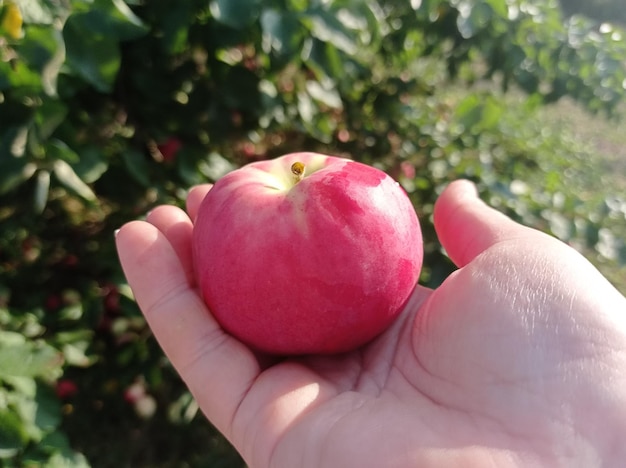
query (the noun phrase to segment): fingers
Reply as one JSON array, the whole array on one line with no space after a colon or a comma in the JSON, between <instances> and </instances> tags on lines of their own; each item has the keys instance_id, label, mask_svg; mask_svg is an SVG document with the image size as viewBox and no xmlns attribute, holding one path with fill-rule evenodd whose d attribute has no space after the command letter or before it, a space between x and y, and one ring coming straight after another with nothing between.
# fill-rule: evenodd
<instances>
[{"instance_id":1,"label":"fingers","mask_svg":"<svg viewBox=\"0 0 626 468\"><path fill-rule=\"evenodd\" d=\"M191 241L193 226L187 214L177 207L171 206L159 206L147 214L146 220L157 228L165 236L176 253L178 257L188 282L190 285L195 283L193 271L193 266L191 248Z\"/></svg>"},{"instance_id":2,"label":"fingers","mask_svg":"<svg viewBox=\"0 0 626 468\"><path fill-rule=\"evenodd\" d=\"M186 205L187 211L191 220L195 220L200 205L202 201L213 185L207 184L195 186L188 193Z\"/></svg>"},{"instance_id":3,"label":"fingers","mask_svg":"<svg viewBox=\"0 0 626 468\"><path fill-rule=\"evenodd\" d=\"M193 224L191 220L195 219L197 212L202 201L206 194L211 188L211 184L204 184L193 187L190 191L187 198L187 206L188 214L176 207L172 206L160 206L154 209L147 215L146 220L162 232L169 241L179 257L187 278L190 284L194 284L193 266L191 248L191 241L193 228Z\"/></svg>"},{"instance_id":4,"label":"fingers","mask_svg":"<svg viewBox=\"0 0 626 468\"><path fill-rule=\"evenodd\" d=\"M434 225L441 243L454 263L459 267L464 266L485 250L495 244L504 240L540 234L533 230L516 223L506 216L489 207L479 199L474 185L466 180L458 180L450 184L444 191L436 202L434 212Z\"/></svg>"},{"instance_id":5,"label":"fingers","mask_svg":"<svg viewBox=\"0 0 626 468\"><path fill-rule=\"evenodd\" d=\"M151 329L166 354L194 395L206 415L227 437L231 435L232 418L251 383L259 373L257 361L251 352L243 345L222 331L195 290L190 287L188 275L179 258L180 245L174 246L160 229L148 223L136 221L127 224L121 228L116 237L117 248L124 272ZM159 211L149 216L163 229L171 235L177 223L163 221L166 211ZM173 237L174 243L185 240L189 228L179 226Z\"/></svg>"}]
</instances>

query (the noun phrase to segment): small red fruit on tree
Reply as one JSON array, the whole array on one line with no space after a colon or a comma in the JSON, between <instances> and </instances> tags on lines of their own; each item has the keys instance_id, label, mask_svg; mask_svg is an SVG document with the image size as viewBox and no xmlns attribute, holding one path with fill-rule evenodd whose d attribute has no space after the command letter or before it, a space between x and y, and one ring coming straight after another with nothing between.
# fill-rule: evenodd
<instances>
[{"instance_id":1,"label":"small red fruit on tree","mask_svg":"<svg viewBox=\"0 0 626 468\"><path fill-rule=\"evenodd\" d=\"M68 399L74 396L78 393L78 387L76 383L72 380L68 379L59 379L56 383L55 391L59 399L63 400Z\"/></svg>"},{"instance_id":2,"label":"small red fruit on tree","mask_svg":"<svg viewBox=\"0 0 626 468\"><path fill-rule=\"evenodd\" d=\"M169 162L174 161L178 152L182 148L182 143L177 137L171 137L163 143L156 146L161 153L165 162Z\"/></svg>"}]
</instances>

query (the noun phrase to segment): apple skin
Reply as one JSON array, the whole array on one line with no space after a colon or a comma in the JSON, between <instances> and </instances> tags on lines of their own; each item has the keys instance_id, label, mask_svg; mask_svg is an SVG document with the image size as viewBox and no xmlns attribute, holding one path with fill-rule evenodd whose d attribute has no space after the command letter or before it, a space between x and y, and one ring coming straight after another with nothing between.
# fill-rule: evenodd
<instances>
[{"instance_id":1,"label":"apple skin","mask_svg":"<svg viewBox=\"0 0 626 468\"><path fill-rule=\"evenodd\" d=\"M370 341L388 327L401 311L417 283L423 260L422 236L417 216L407 195L391 177L378 169L346 159L314 153L293 153L271 160L251 163L226 175L216 182L201 204L194 224L192 245L197 286L210 310L223 329L257 351L281 355L326 354L350 351ZM295 162L302 162L307 170L299 182L290 169Z\"/></svg>"}]
</instances>

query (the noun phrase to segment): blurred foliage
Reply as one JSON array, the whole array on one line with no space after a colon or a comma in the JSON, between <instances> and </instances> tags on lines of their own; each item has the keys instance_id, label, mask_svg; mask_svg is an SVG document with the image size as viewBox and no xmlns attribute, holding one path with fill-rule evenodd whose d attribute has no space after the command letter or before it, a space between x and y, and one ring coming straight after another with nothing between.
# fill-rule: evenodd
<instances>
[{"instance_id":1,"label":"blurred foliage","mask_svg":"<svg viewBox=\"0 0 626 468\"><path fill-rule=\"evenodd\" d=\"M585 0L560 0L560 5L563 11L566 16L572 16L577 14L586 16L595 20L603 22L618 23L622 25L626 25L626 11L622 0L595 0L591 1Z\"/></svg>"},{"instance_id":2,"label":"blurred foliage","mask_svg":"<svg viewBox=\"0 0 626 468\"><path fill-rule=\"evenodd\" d=\"M599 24L578 15L563 20L554 0L310 0L188 0L0 0L0 329L0 466L156 466L242 466L237 454L199 415L195 404L153 340L119 268L113 242L113 230L159 203L183 204L188 186L214 180L239 165L293 151L312 150L350 157L380 167L400 181L414 203L423 224L426 256L421 283L436 287L453 269L437 242L431 220L434 200L449 181L463 176L476 181L485 199L516 219L546 231L577 247L597 264L611 269L626 263L626 219L626 198L605 191L587 149L562 129L545 124L538 110L568 95L590 111L615 115L626 89L626 47L619 27Z\"/></svg>"}]
</instances>

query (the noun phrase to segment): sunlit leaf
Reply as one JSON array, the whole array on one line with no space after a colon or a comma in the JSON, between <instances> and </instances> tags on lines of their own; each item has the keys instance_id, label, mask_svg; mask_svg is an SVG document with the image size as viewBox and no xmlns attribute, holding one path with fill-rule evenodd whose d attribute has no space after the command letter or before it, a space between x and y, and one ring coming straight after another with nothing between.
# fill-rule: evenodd
<instances>
[{"instance_id":1,"label":"sunlit leaf","mask_svg":"<svg viewBox=\"0 0 626 468\"><path fill-rule=\"evenodd\" d=\"M30 25L39 24L51 25L54 21L55 17L51 2L44 0L13 0L20 8L24 21Z\"/></svg>"},{"instance_id":2,"label":"sunlit leaf","mask_svg":"<svg viewBox=\"0 0 626 468\"><path fill-rule=\"evenodd\" d=\"M307 64L315 73L320 81L326 78L338 80L342 78L345 74L345 64L342 60L342 56L339 50L331 43L318 40L309 40L306 48L307 52L303 57Z\"/></svg>"},{"instance_id":3,"label":"sunlit leaf","mask_svg":"<svg viewBox=\"0 0 626 468\"><path fill-rule=\"evenodd\" d=\"M21 60L28 64L30 69L38 72L41 76L41 81L44 91L49 95L56 95L58 75L65 59L65 46L61 32L54 27L33 25L28 27L26 35L17 48Z\"/></svg>"},{"instance_id":4,"label":"sunlit leaf","mask_svg":"<svg viewBox=\"0 0 626 468\"><path fill-rule=\"evenodd\" d=\"M263 32L263 46L266 53L274 52L283 56L288 56L297 53L299 47L302 41L302 28L297 16L290 12L271 9L263 10L260 21Z\"/></svg>"},{"instance_id":5,"label":"sunlit leaf","mask_svg":"<svg viewBox=\"0 0 626 468\"><path fill-rule=\"evenodd\" d=\"M125 4L123 0L93 0L93 4L88 7L81 10L76 8L73 15L70 18L78 19L79 24L94 35L101 36L106 36L118 42L135 39L144 35L148 32L148 28L139 17L135 15L129 7Z\"/></svg>"},{"instance_id":6,"label":"sunlit leaf","mask_svg":"<svg viewBox=\"0 0 626 468\"><path fill-rule=\"evenodd\" d=\"M333 82L330 80L326 80L326 83L322 83L310 80L306 82L306 87L307 91L311 97L331 108L340 109L343 107L341 97L336 88L333 87Z\"/></svg>"},{"instance_id":7,"label":"sunlit leaf","mask_svg":"<svg viewBox=\"0 0 626 468\"><path fill-rule=\"evenodd\" d=\"M297 96L298 99L297 104L298 111L301 118L304 123L311 123L317 110L315 105L309 94L304 92L300 92Z\"/></svg>"},{"instance_id":8,"label":"sunlit leaf","mask_svg":"<svg viewBox=\"0 0 626 468\"><path fill-rule=\"evenodd\" d=\"M477 94L470 94L462 100L456 108L456 114L460 122L466 129L471 130L475 125L479 123L482 116L482 102Z\"/></svg>"},{"instance_id":9,"label":"sunlit leaf","mask_svg":"<svg viewBox=\"0 0 626 468\"><path fill-rule=\"evenodd\" d=\"M216 20L233 28L237 29L241 29L253 23L258 17L260 13L261 0L213 0L210 5L211 12Z\"/></svg>"},{"instance_id":10,"label":"sunlit leaf","mask_svg":"<svg viewBox=\"0 0 626 468\"><path fill-rule=\"evenodd\" d=\"M1 148L5 145L0 145L0 194L4 194L14 189L32 177L35 173L37 169L37 165L25 157L16 157L10 153L10 150Z\"/></svg>"},{"instance_id":11,"label":"sunlit leaf","mask_svg":"<svg viewBox=\"0 0 626 468\"><path fill-rule=\"evenodd\" d=\"M48 199L50 184L50 172L46 170L40 170L37 175L36 180L34 198L34 209L36 213L42 213L47 203Z\"/></svg>"},{"instance_id":12,"label":"sunlit leaf","mask_svg":"<svg viewBox=\"0 0 626 468\"><path fill-rule=\"evenodd\" d=\"M78 163L80 159L77 153L72 149L64 142L57 139L50 139L45 146L47 155L49 159L55 160L60 159L65 161L70 164L74 164Z\"/></svg>"},{"instance_id":13,"label":"sunlit leaf","mask_svg":"<svg viewBox=\"0 0 626 468\"><path fill-rule=\"evenodd\" d=\"M202 174L212 181L215 181L219 179L235 168L232 163L219 154L217 153L211 153L200 166L200 170Z\"/></svg>"},{"instance_id":14,"label":"sunlit leaf","mask_svg":"<svg viewBox=\"0 0 626 468\"><path fill-rule=\"evenodd\" d=\"M488 3L481 1L477 2L466 0L459 3L459 14L457 18L457 26L460 33L464 38L468 39L472 37L484 28L485 28L490 20L493 13L491 7Z\"/></svg>"},{"instance_id":15,"label":"sunlit leaf","mask_svg":"<svg viewBox=\"0 0 626 468\"><path fill-rule=\"evenodd\" d=\"M68 109L62 101L54 98L43 99L43 103L39 106L35 115L35 121L38 134L41 139L46 139L51 137L54 132L65 119L68 113Z\"/></svg>"},{"instance_id":16,"label":"sunlit leaf","mask_svg":"<svg viewBox=\"0 0 626 468\"><path fill-rule=\"evenodd\" d=\"M93 201L97 198L94 193L88 185L80 179L71 166L66 161L59 159L53 162L53 173L58 181L69 190L87 201Z\"/></svg>"},{"instance_id":17,"label":"sunlit leaf","mask_svg":"<svg viewBox=\"0 0 626 468\"><path fill-rule=\"evenodd\" d=\"M22 61L11 63L0 60L0 92L12 89L22 91L26 91L26 93L36 93L43 89L42 75L36 71L31 69Z\"/></svg>"},{"instance_id":18,"label":"sunlit leaf","mask_svg":"<svg viewBox=\"0 0 626 468\"><path fill-rule=\"evenodd\" d=\"M101 149L95 146L89 146L81 150L79 155L79 160L72 166L77 174L85 183L90 184L96 182L107 170L109 166L108 161Z\"/></svg>"},{"instance_id":19,"label":"sunlit leaf","mask_svg":"<svg viewBox=\"0 0 626 468\"><path fill-rule=\"evenodd\" d=\"M57 431L52 433L48 434L46 438L42 440L41 444L42 448L48 448L52 454L46 464L44 468L90 468L91 466L85 456L72 450L70 445L65 436Z\"/></svg>"},{"instance_id":20,"label":"sunlit leaf","mask_svg":"<svg viewBox=\"0 0 626 468\"><path fill-rule=\"evenodd\" d=\"M358 49L358 41L354 31L347 28L336 16L333 12L320 9L308 11L307 16L311 22L311 34L319 40L333 44L337 48L348 54L355 54Z\"/></svg>"},{"instance_id":21,"label":"sunlit leaf","mask_svg":"<svg viewBox=\"0 0 626 468\"><path fill-rule=\"evenodd\" d=\"M148 32L148 28L138 16L133 13L133 12L123 0L97 0L96 5L102 9L107 15L107 23L111 24L115 35L120 40L128 40L137 38L142 36Z\"/></svg>"},{"instance_id":22,"label":"sunlit leaf","mask_svg":"<svg viewBox=\"0 0 626 468\"><path fill-rule=\"evenodd\" d=\"M13 377L34 377L47 375L50 371L59 366L62 362L62 356L57 350L42 342L35 342L23 340L19 341L15 340L5 331L0 337L0 378Z\"/></svg>"}]
</instances>

